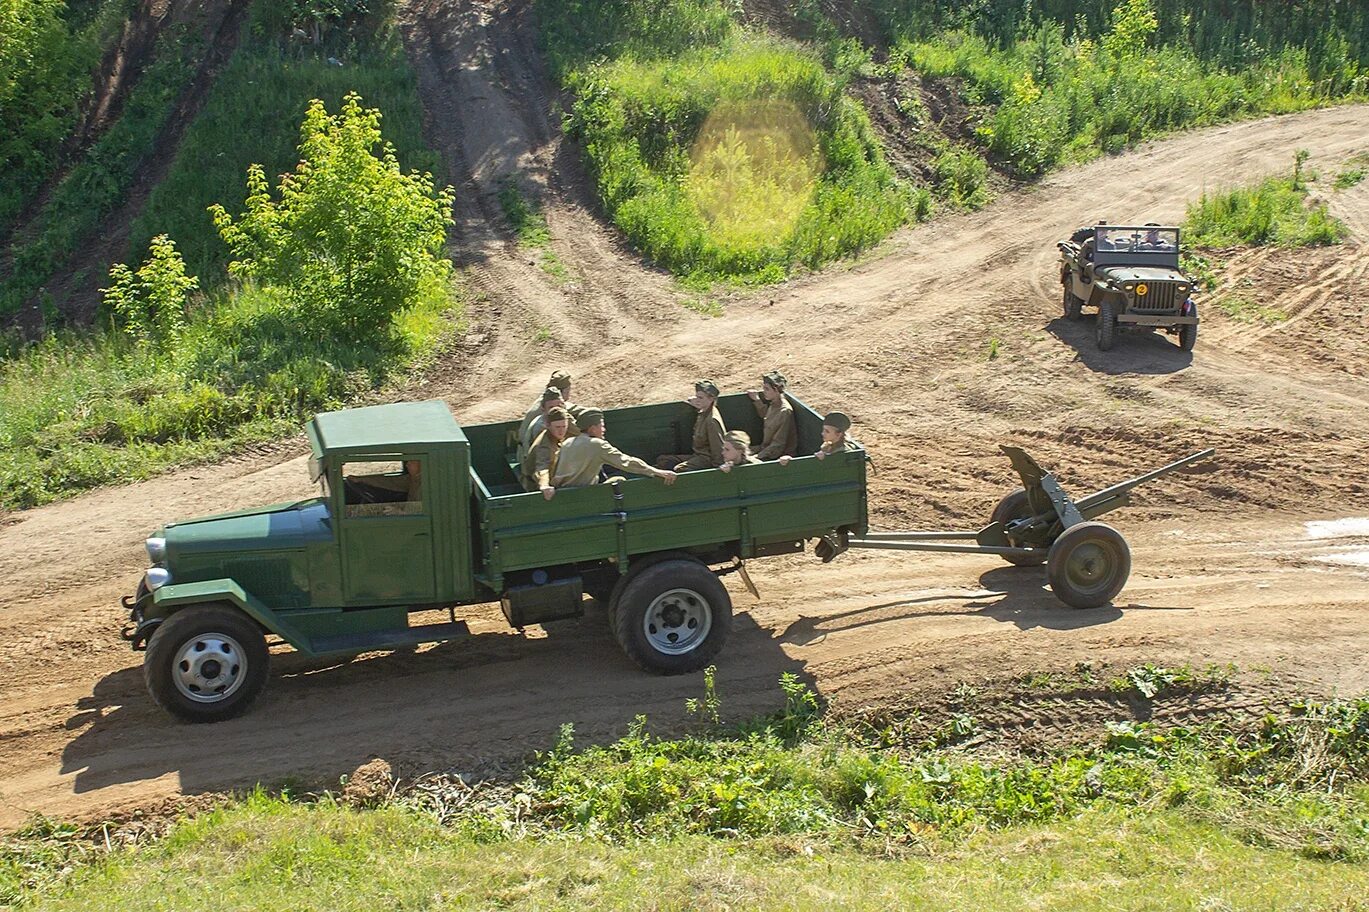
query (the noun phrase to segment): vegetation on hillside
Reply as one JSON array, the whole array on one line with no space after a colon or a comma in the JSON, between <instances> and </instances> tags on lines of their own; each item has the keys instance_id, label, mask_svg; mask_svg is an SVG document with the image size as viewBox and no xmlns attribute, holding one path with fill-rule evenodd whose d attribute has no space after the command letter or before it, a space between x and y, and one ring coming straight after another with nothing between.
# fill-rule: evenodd
<instances>
[{"instance_id":1,"label":"vegetation on hillside","mask_svg":"<svg viewBox=\"0 0 1369 912\"><path fill-rule=\"evenodd\" d=\"M118 33L118 26L131 5L127 0L92 0L70 6L62 0L8 0L0 5L0 172L6 176L0 184L0 238L6 235L16 217L58 165L62 144L78 120L82 100L89 92L91 75L107 42Z\"/></svg>"},{"instance_id":2,"label":"vegetation on hillside","mask_svg":"<svg viewBox=\"0 0 1369 912\"><path fill-rule=\"evenodd\" d=\"M148 260L136 269L114 266L106 296L115 328L87 335L59 332L0 361L0 507L24 508L100 483L146 476L176 462L208 456L238 442L278 434L308 414L372 390L433 346L449 301L450 265L443 256L452 190L436 191L429 174L403 173L391 148L381 143L380 114L351 95L335 116L315 101L304 118L298 168L282 178L278 198L259 169L250 173L247 209L237 220L220 208L215 215L244 283L194 300L187 297L196 284L169 238L154 238Z\"/></svg>"},{"instance_id":3,"label":"vegetation on hillside","mask_svg":"<svg viewBox=\"0 0 1369 912\"><path fill-rule=\"evenodd\" d=\"M1188 206L1184 226L1186 243L1202 247L1228 247L1240 245L1313 246L1339 243L1346 235L1345 226L1329 214L1325 202L1309 200L1306 180L1301 172L1302 160L1301 156L1291 177L1270 177L1255 186L1216 192L1204 192L1197 201Z\"/></svg>"},{"instance_id":4,"label":"vegetation on hillside","mask_svg":"<svg viewBox=\"0 0 1369 912\"><path fill-rule=\"evenodd\" d=\"M1349 97L1369 95L1369 76L1343 55L1333 73L1302 49L1260 50L1236 66L1227 67L1204 59L1188 45L1163 42L1163 21L1154 0L1120 0L1105 30L1093 33L1048 18L1007 40L967 26L933 34L913 29L898 40L891 56L930 76L963 78L971 101L985 106L988 112L977 131L982 142L1015 172L1026 177L1176 129L1199 126L1256 114L1292 112Z\"/></svg>"},{"instance_id":5,"label":"vegetation on hillside","mask_svg":"<svg viewBox=\"0 0 1369 912\"><path fill-rule=\"evenodd\" d=\"M244 800L179 825L158 844L105 852L58 825L39 820L0 850L0 899L32 899L39 908L140 908L154 900L176 906L209 890L231 907L308 909L363 908L404 903L542 908L639 908L648 893L660 908L697 908L721 894L730 905L757 908L1061 907L1170 908L1180 899L1260 896L1264 908L1335 908L1353 901L1369 883L1369 699L1303 704L1249 729L1159 727L1146 723L1113 723L1099 742L1031 757L966 749L978 723L963 712L923 735L917 719L840 723L821 719L813 694L790 675L782 679L787 706L774 716L734 728L717 722L719 700L707 674L698 734L670 740L649 735L643 719L613 744L574 751L570 730L515 783L472 786L455 777L425 777L395 797L389 787L354 794L373 810L351 810L330 797L305 804L255 791Z\"/></svg>"},{"instance_id":6,"label":"vegetation on hillside","mask_svg":"<svg viewBox=\"0 0 1369 912\"><path fill-rule=\"evenodd\" d=\"M811 268L871 247L912 214L926 214L926 193L914 195L896 184L862 108L844 94L843 79L827 70L819 56L799 46L740 31L721 0L573 0L539 3L546 53L553 71L576 98L566 126L583 144L605 211L650 260L699 284L717 280L776 281L800 264Z\"/></svg>"}]
</instances>

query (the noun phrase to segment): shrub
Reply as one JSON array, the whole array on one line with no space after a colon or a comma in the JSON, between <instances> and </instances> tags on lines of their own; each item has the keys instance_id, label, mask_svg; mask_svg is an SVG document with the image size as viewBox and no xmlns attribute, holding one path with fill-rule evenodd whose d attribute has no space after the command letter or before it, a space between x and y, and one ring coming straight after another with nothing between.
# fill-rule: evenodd
<instances>
[{"instance_id":1,"label":"shrub","mask_svg":"<svg viewBox=\"0 0 1369 912\"><path fill-rule=\"evenodd\" d=\"M362 108L360 96L349 94L338 115L329 115L321 101L310 102L301 131L300 165L280 180L280 201L273 199L262 167L249 167L247 207L236 222L221 205L211 206L212 219L235 257L229 272L279 287L305 319L317 319L325 331L347 330L375 334L387 329L393 316L416 299L423 286L443 280L450 265L441 257L454 193L451 188L435 191L431 174L402 173L392 146L381 141L379 110Z\"/></svg>"},{"instance_id":2,"label":"shrub","mask_svg":"<svg viewBox=\"0 0 1369 912\"><path fill-rule=\"evenodd\" d=\"M1323 202L1309 203L1306 190L1297 186L1298 178L1272 178L1253 188L1242 188L1211 194L1204 192L1197 202L1188 207L1185 222L1186 240L1192 244L1211 247L1226 247L1240 245L1311 246L1335 244L1344 239L1346 232L1344 225L1330 215Z\"/></svg>"},{"instance_id":3,"label":"shrub","mask_svg":"<svg viewBox=\"0 0 1369 912\"><path fill-rule=\"evenodd\" d=\"M975 209L985 205L989 196L987 185L988 165L982 156L970 149L953 149L942 152L935 160L933 166L936 177L938 195L958 208Z\"/></svg>"},{"instance_id":4,"label":"shrub","mask_svg":"<svg viewBox=\"0 0 1369 912\"><path fill-rule=\"evenodd\" d=\"M106 308L115 315L123 330L137 341L172 342L184 328L188 293L198 288L198 278L187 275L184 262L170 238L164 234L152 239L148 260L135 271L124 264L115 264L110 271L110 286L101 290Z\"/></svg>"}]
</instances>

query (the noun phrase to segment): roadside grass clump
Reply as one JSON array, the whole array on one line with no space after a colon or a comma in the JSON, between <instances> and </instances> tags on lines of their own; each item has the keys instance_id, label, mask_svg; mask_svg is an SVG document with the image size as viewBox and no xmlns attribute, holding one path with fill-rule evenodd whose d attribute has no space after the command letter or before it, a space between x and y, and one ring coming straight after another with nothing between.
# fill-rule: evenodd
<instances>
[{"instance_id":1,"label":"roadside grass clump","mask_svg":"<svg viewBox=\"0 0 1369 912\"><path fill-rule=\"evenodd\" d=\"M158 40L152 61L131 91L119 117L56 186L29 230L11 240L9 273L0 280L0 316L14 311L39 294L44 285L56 276L69 258L81 249L104 219L122 202L138 171L154 151L157 138L194 74L196 58L204 52L199 42L181 27L170 27Z\"/></svg>"},{"instance_id":2,"label":"roadside grass clump","mask_svg":"<svg viewBox=\"0 0 1369 912\"><path fill-rule=\"evenodd\" d=\"M1233 291L1215 295L1211 300L1220 309L1237 322L1262 324L1267 326L1281 323L1289 318L1288 312L1281 308L1260 303L1247 294Z\"/></svg>"},{"instance_id":3,"label":"roadside grass clump","mask_svg":"<svg viewBox=\"0 0 1369 912\"><path fill-rule=\"evenodd\" d=\"M167 175L154 190L130 230L130 251L145 250L154 236L165 234L174 239L189 268L209 290L225 284L230 256L206 212L213 203L238 212L248 197L243 175L255 163L270 177L290 171L298 157L299 117L313 98L334 110L348 93L357 93L385 114L380 130L405 168L423 172L440 173L440 158L425 145L417 85L384 3L366 18L353 14L323 33L318 45L289 38L295 24L311 32L317 23L312 14L356 4L258 4L253 7L237 50L211 87L199 114L186 129Z\"/></svg>"},{"instance_id":4,"label":"roadside grass clump","mask_svg":"<svg viewBox=\"0 0 1369 912\"><path fill-rule=\"evenodd\" d=\"M1109 28L1092 37L1076 23L1069 36L1061 22L1044 19L1007 41L978 32L972 23L930 35L913 26L896 43L893 59L906 60L923 75L964 78L970 102L990 109L978 132L987 147L1021 176L1032 177L1064 164L1086 160L1171 131L1261 114L1286 113L1348 99L1369 96L1369 75L1353 70L1351 79L1317 79L1310 70L1308 51L1294 47L1254 56L1231 68L1201 59L1188 46L1158 40L1169 30L1151 0L1124 0L1113 8Z\"/></svg>"},{"instance_id":5,"label":"roadside grass clump","mask_svg":"<svg viewBox=\"0 0 1369 912\"><path fill-rule=\"evenodd\" d=\"M534 253L540 268L560 284L568 283L573 280L570 271L551 247L551 235L545 217L537 206L526 199L513 178L501 181L497 195L502 210L521 247Z\"/></svg>"},{"instance_id":6,"label":"roadside grass clump","mask_svg":"<svg viewBox=\"0 0 1369 912\"><path fill-rule=\"evenodd\" d=\"M562 82L576 96L566 127L583 145L600 199L608 215L647 258L699 287L718 281L761 283L781 280L797 265L809 268L868 249L908 218L916 196L896 183L862 107L844 95L842 79L828 71L819 57L795 45L736 29L721 2L584 0L578 3L539 3L548 57ZM577 48L569 39L589 29L595 38ZM593 26L575 21L596 11L607 17Z\"/></svg>"},{"instance_id":7,"label":"roadside grass clump","mask_svg":"<svg viewBox=\"0 0 1369 912\"><path fill-rule=\"evenodd\" d=\"M279 435L307 415L373 391L434 349L452 305L450 264L442 255L450 219L450 189L438 191L427 174L404 173L380 137L377 114L351 95L335 116L317 102L305 118L297 170L283 177L278 200L260 171L251 172L252 195L241 218L216 212L241 283L191 299L196 282L169 239L156 238L149 259L136 270L116 264L107 293L112 327L97 333L60 332L13 351L0 364L0 506L11 509L33 506L97 484L146 477L172 464L211 457L241 442Z\"/></svg>"},{"instance_id":8,"label":"roadside grass clump","mask_svg":"<svg viewBox=\"0 0 1369 912\"><path fill-rule=\"evenodd\" d=\"M1324 202L1309 200L1306 185L1298 168L1292 177L1272 177L1252 188L1237 188L1223 192L1203 193L1199 200L1188 206L1184 224L1186 242L1201 247L1218 248L1242 245L1293 247L1339 244L1346 236L1346 227L1330 215Z\"/></svg>"}]
</instances>

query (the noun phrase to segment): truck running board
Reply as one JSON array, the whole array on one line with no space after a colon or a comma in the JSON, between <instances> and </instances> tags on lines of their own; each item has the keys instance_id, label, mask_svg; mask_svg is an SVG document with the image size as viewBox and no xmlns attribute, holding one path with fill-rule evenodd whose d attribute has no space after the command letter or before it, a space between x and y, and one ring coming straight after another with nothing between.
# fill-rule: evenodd
<instances>
[{"instance_id":1,"label":"truck running board","mask_svg":"<svg viewBox=\"0 0 1369 912\"><path fill-rule=\"evenodd\" d=\"M388 649L448 640L469 635L469 629L465 620L455 622L319 637L311 641L312 651L316 654L320 654Z\"/></svg>"}]
</instances>

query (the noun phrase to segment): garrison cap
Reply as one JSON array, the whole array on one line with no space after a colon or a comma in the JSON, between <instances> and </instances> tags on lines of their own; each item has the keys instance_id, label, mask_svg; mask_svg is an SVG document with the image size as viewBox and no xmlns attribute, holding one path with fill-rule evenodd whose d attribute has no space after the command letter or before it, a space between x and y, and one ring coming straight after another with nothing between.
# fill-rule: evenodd
<instances>
[{"instance_id":1,"label":"garrison cap","mask_svg":"<svg viewBox=\"0 0 1369 912\"><path fill-rule=\"evenodd\" d=\"M787 379L779 370L772 370L762 375L761 380L778 389L784 389L787 384Z\"/></svg>"},{"instance_id":2,"label":"garrison cap","mask_svg":"<svg viewBox=\"0 0 1369 912\"><path fill-rule=\"evenodd\" d=\"M552 374L548 383L548 387L554 387L564 392L570 388L571 384L571 376L568 372L561 370L557 370Z\"/></svg>"},{"instance_id":3,"label":"garrison cap","mask_svg":"<svg viewBox=\"0 0 1369 912\"><path fill-rule=\"evenodd\" d=\"M551 422L561 420L570 420L569 414L563 407L554 407L545 415L545 422L549 424Z\"/></svg>"},{"instance_id":4,"label":"garrison cap","mask_svg":"<svg viewBox=\"0 0 1369 912\"><path fill-rule=\"evenodd\" d=\"M723 435L724 442L730 443L745 451L751 446L751 440L749 434L743 431L737 430L733 430Z\"/></svg>"},{"instance_id":5,"label":"garrison cap","mask_svg":"<svg viewBox=\"0 0 1369 912\"><path fill-rule=\"evenodd\" d=\"M695 381L695 388L696 392L702 392L717 398L720 394L719 388L713 380L707 378L703 378Z\"/></svg>"},{"instance_id":6,"label":"garrison cap","mask_svg":"<svg viewBox=\"0 0 1369 912\"><path fill-rule=\"evenodd\" d=\"M585 408L576 418L576 424L580 430L585 431L592 427L603 423L604 417L602 410L595 408Z\"/></svg>"},{"instance_id":7,"label":"garrison cap","mask_svg":"<svg viewBox=\"0 0 1369 912\"><path fill-rule=\"evenodd\" d=\"M553 386L548 386L543 393L541 399L544 404L551 401L563 400L564 394L562 390Z\"/></svg>"},{"instance_id":8,"label":"garrison cap","mask_svg":"<svg viewBox=\"0 0 1369 912\"><path fill-rule=\"evenodd\" d=\"M824 417L823 422L824 426L830 426L843 433L850 429L852 423L850 417L841 412L831 412Z\"/></svg>"}]
</instances>

